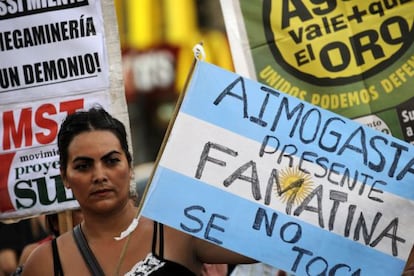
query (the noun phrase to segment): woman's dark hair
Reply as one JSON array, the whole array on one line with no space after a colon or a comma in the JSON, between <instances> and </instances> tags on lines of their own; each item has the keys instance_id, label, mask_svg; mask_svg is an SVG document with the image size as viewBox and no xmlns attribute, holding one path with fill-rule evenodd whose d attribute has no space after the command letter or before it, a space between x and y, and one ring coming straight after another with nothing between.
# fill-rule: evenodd
<instances>
[{"instance_id":1,"label":"woman's dark hair","mask_svg":"<svg viewBox=\"0 0 414 276\"><path fill-rule=\"evenodd\" d=\"M132 164L132 156L129 151L125 127L122 122L112 116L100 106L96 106L86 111L78 111L67 116L63 122L59 131L57 141L59 153L59 160L61 169L65 171L67 167L68 155L68 147L74 137L83 132L86 132L94 130L106 130L112 132L118 139L130 165Z\"/></svg>"}]
</instances>

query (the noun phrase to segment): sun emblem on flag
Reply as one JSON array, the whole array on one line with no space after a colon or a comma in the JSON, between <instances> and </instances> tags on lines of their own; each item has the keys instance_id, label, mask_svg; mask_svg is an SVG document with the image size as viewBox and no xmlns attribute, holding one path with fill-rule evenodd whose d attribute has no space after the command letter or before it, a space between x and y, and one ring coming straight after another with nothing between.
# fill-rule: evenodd
<instances>
[{"instance_id":1,"label":"sun emblem on flag","mask_svg":"<svg viewBox=\"0 0 414 276\"><path fill-rule=\"evenodd\" d=\"M310 175L302 171L297 167L293 168L289 167L280 171L279 179L278 183L275 187L277 195L281 198L282 202L289 202L297 204L301 203L310 193L312 191L313 183Z\"/></svg>"}]
</instances>

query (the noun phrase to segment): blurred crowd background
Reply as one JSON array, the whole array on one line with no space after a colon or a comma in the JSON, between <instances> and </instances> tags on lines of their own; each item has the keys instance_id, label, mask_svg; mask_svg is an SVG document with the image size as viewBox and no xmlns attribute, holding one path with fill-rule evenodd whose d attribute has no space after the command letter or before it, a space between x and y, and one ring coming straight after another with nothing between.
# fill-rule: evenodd
<instances>
[{"instance_id":1,"label":"blurred crowd background","mask_svg":"<svg viewBox=\"0 0 414 276\"><path fill-rule=\"evenodd\" d=\"M219 0L115 0L122 54L125 88L131 127L132 145L134 153L134 164L138 165L155 160L178 97L182 91L194 57L192 48L198 43L202 42L206 55L206 61L226 69L234 71L230 50Z\"/></svg>"}]
</instances>

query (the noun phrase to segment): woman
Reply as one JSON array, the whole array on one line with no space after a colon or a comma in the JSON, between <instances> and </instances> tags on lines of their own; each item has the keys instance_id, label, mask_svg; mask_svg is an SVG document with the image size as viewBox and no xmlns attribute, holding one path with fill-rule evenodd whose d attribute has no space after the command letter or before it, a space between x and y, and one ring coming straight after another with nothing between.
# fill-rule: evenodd
<instances>
[{"instance_id":1,"label":"woman","mask_svg":"<svg viewBox=\"0 0 414 276\"><path fill-rule=\"evenodd\" d=\"M84 219L77 231L85 238L102 271L93 275L200 275L203 263L239 263L254 262L252 260L169 227L157 223L142 216L135 230L126 238L119 241L114 239L131 224L138 211L130 197L130 182L133 176L132 159L128 149L127 137L124 125L101 108L97 107L86 111L82 111L68 116L62 125L58 135L58 145L60 156L60 170L64 185L72 190L79 203ZM68 231L57 238L55 253L53 253L52 242L44 243L31 254L24 268L23 275L87 275L91 273L79 250L72 231Z\"/></svg>"}]
</instances>

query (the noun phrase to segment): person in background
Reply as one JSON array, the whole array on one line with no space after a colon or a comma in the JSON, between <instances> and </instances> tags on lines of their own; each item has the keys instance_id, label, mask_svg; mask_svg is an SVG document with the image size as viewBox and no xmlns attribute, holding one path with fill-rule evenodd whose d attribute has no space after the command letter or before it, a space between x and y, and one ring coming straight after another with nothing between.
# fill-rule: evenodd
<instances>
[{"instance_id":1,"label":"person in background","mask_svg":"<svg viewBox=\"0 0 414 276\"><path fill-rule=\"evenodd\" d=\"M137 210L130 198L130 182L133 178L132 157L129 151L125 126L99 106L86 111L80 111L68 116L62 124L58 136L58 144L61 174L64 185L72 191L80 206L84 219L74 230L61 234L56 240L55 255L50 241L42 244L29 256L22 274L25 275L103 275L200 275L204 263L222 263L226 264L251 263L256 261L157 222L141 216L138 223L124 239L116 239L136 218ZM84 240L83 247L77 245L80 240ZM84 259L83 252L90 255Z\"/></svg>"},{"instance_id":2,"label":"person in background","mask_svg":"<svg viewBox=\"0 0 414 276\"><path fill-rule=\"evenodd\" d=\"M23 219L14 223L8 224L4 223L0 223L0 276L9 276L15 271L18 265L18 261L21 255L23 250L26 245L42 239L47 236L47 231L45 228L43 215L35 218Z\"/></svg>"}]
</instances>

